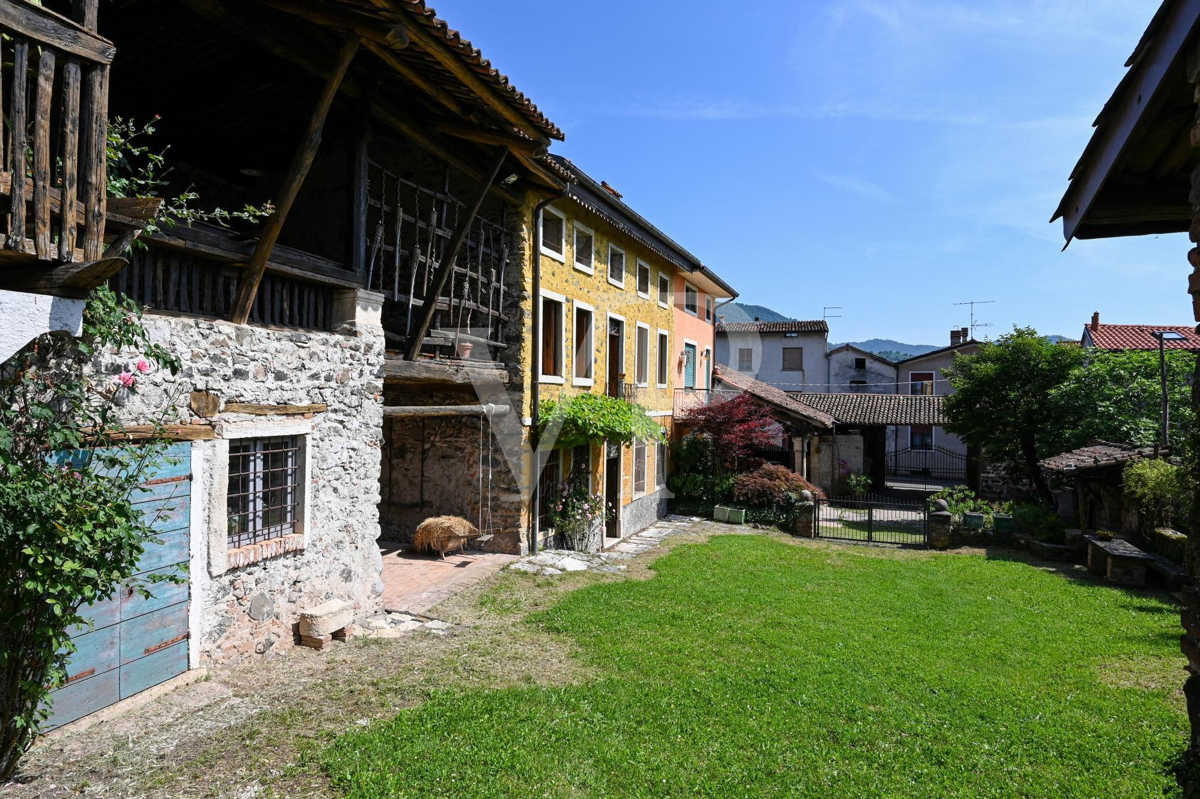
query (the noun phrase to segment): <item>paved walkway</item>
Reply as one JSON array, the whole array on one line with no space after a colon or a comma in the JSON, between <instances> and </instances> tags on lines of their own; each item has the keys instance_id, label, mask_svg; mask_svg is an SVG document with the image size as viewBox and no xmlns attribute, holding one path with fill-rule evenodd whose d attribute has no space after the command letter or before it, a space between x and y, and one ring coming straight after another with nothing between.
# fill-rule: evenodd
<instances>
[{"instance_id":1,"label":"paved walkway","mask_svg":"<svg viewBox=\"0 0 1200 799\"><path fill-rule=\"evenodd\" d=\"M435 605L518 560L517 556L494 553L475 553L447 555L445 561L434 555L426 555L400 550L395 543L380 542L383 564L384 604L386 611L423 614Z\"/></svg>"},{"instance_id":2,"label":"paved walkway","mask_svg":"<svg viewBox=\"0 0 1200 799\"><path fill-rule=\"evenodd\" d=\"M545 550L535 555L529 556L512 565L513 570L550 576L571 572L588 570L611 573L623 572L627 567L621 562L659 546L665 538L677 532L690 529L703 519L671 515L654 523L640 532L629 537L605 551L592 553L564 550Z\"/></svg>"}]
</instances>

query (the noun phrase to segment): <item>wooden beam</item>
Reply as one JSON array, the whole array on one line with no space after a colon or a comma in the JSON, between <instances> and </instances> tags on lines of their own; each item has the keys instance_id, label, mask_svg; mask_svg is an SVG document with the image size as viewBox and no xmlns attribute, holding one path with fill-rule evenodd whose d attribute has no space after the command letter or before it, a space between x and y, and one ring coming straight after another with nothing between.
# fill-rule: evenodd
<instances>
[{"instance_id":1,"label":"wooden beam","mask_svg":"<svg viewBox=\"0 0 1200 799\"><path fill-rule=\"evenodd\" d=\"M333 70L328 77L288 173L274 211L268 219L247 269L240 282L231 318L235 324L245 324L248 319L271 252L293 203L307 175L321 141L324 122L344 76L360 44L359 36L350 36L342 46Z\"/></svg>"},{"instance_id":2,"label":"wooden beam","mask_svg":"<svg viewBox=\"0 0 1200 799\"><path fill-rule=\"evenodd\" d=\"M33 151L33 203L34 237L36 252L39 260L49 260L56 254L51 237L51 223L50 190L52 181L51 172L51 142L50 127L51 105L56 63L55 51L50 48L43 48L39 57L35 96Z\"/></svg>"},{"instance_id":3,"label":"wooden beam","mask_svg":"<svg viewBox=\"0 0 1200 799\"><path fill-rule=\"evenodd\" d=\"M0 3L0 25L8 32L26 36L40 44L46 44L65 52L93 62L106 65L111 63L115 54L115 48L111 42L99 36L72 20L43 7L21 0Z\"/></svg>"},{"instance_id":4,"label":"wooden beam","mask_svg":"<svg viewBox=\"0 0 1200 799\"><path fill-rule=\"evenodd\" d=\"M364 42L364 46L378 57L392 69L457 116L463 116L465 112L460 102L441 87L430 81L410 67L391 50L376 42Z\"/></svg>"},{"instance_id":5,"label":"wooden beam","mask_svg":"<svg viewBox=\"0 0 1200 799\"><path fill-rule=\"evenodd\" d=\"M436 384L471 385L478 383L490 383L499 382L507 385L512 380L507 370L494 363L486 362L466 362L444 363L429 360L411 361L390 354L385 357L384 366L384 383L429 385Z\"/></svg>"},{"instance_id":6,"label":"wooden beam","mask_svg":"<svg viewBox=\"0 0 1200 799\"><path fill-rule=\"evenodd\" d=\"M495 416L503 416L511 412L511 406L458 405L450 406L394 406L384 405L383 412L385 417L441 417L482 416L486 415Z\"/></svg>"},{"instance_id":7,"label":"wooden beam","mask_svg":"<svg viewBox=\"0 0 1200 799\"><path fill-rule=\"evenodd\" d=\"M356 35L366 41L377 42L392 49L400 49L408 46L409 40L407 26L395 21L384 23L377 19L352 12L338 10L326 4L318 4L301 0L266 0L266 5L281 11L301 17L309 21L325 27L330 27Z\"/></svg>"},{"instance_id":8,"label":"wooden beam","mask_svg":"<svg viewBox=\"0 0 1200 799\"><path fill-rule=\"evenodd\" d=\"M464 216L459 217L457 227L448 243L439 267L425 293L426 302L420 320L411 334L406 353L408 360L417 360L421 347L437 310L437 302L454 267L455 262L478 212L508 153L507 149L501 149L482 185L479 186L472 203Z\"/></svg>"},{"instance_id":9,"label":"wooden beam","mask_svg":"<svg viewBox=\"0 0 1200 799\"><path fill-rule=\"evenodd\" d=\"M81 68L77 58L68 58L63 70L61 130L62 184L60 204L61 232L59 244L59 257L63 262L72 260L76 241L78 204L79 124L80 104Z\"/></svg>"},{"instance_id":10,"label":"wooden beam","mask_svg":"<svg viewBox=\"0 0 1200 799\"><path fill-rule=\"evenodd\" d=\"M284 404L270 404L235 402L224 402L221 407L221 411L225 413L240 413L254 415L297 415L326 412L329 407L324 403L318 403L302 405Z\"/></svg>"},{"instance_id":11,"label":"wooden beam","mask_svg":"<svg viewBox=\"0 0 1200 799\"><path fill-rule=\"evenodd\" d=\"M123 258L107 258L85 262L74 261L43 269L36 263L19 268L0 268L0 289L4 290L43 293L72 298L84 298L94 288L105 282L128 263Z\"/></svg>"},{"instance_id":12,"label":"wooden beam","mask_svg":"<svg viewBox=\"0 0 1200 799\"><path fill-rule=\"evenodd\" d=\"M196 441L211 440L215 438L215 432L213 426L208 424L174 424L158 427L151 425L134 425L124 427L112 433L114 439L129 441L167 440L182 441Z\"/></svg>"},{"instance_id":13,"label":"wooden beam","mask_svg":"<svg viewBox=\"0 0 1200 799\"><path fill-rule=\"evenodd\" d=\"M497 131L492 131L447 121L439 121L431 124L436 129L454 137L485 144L505 146L515 154L522 154L538 158L542 157L547 154L548 148L544 143Z\"/></svg>"},{"instance_id":14,"label":"wooden beam","mask_svg":"<svg viewBox=\"0 0 1200 799\"><path fill-rule=\"evenodd\" d=\"M360 276L367 276L367 240L372 234L367 228L369 193L369 160L372 114L371 108L376 84L372 79L363 98L359 98L357 126L350 172L350 182L352 189L352 208L349 232L349 262L354 273Z\"/></svg>"},{"instance_id":15,"label":"wooden beam","mask_svg":"<svg viewBox=\"0 0 1200 799\"><path fill-rule=\"evenodd\" d=\"M549 140L545 133L523 114L516 110L507 98L502 98L493 88L485 83L456 53L452 53L447 46L425 30L422 24L418 23L409 28L410 41L430 55L478 96L486 105L536 140L548 144Z\"/></svg>"}]
</instances>

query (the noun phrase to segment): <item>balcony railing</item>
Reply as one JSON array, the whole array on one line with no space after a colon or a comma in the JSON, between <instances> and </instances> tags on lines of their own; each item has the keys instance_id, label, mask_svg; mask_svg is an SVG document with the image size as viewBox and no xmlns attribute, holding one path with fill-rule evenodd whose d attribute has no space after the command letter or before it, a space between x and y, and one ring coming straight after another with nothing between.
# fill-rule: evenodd
<instances>
[{"instance_id":1,"label":"balcony railing","mask_svg":"<svg viewBox=\"0 0 1200 799\"><path fill-rule=\"evenodd\" d=\"M0 221L1 249L39 261L84 263L101 259L104 247L103 237L106 220L106 144L109 66L115 53L111 43L69 19L32 3L8 2L0 16L0 62L3 66L0 82L7 91L0 95L0 121L7 134L7 149L0 148L0 193L8 198L9 211Z\"/></svg>"},{"instance_id":2,"label":"balcony railing","mask_svg":"<svg viewBox=\"0 0 1200 799\"><path fill-rule=\"evenodd\" d=\"M673 403L673 414L676 419L686 416L688 412L700 408L707 407L725 402L737 396L739 392L720 389L683 389L675 389Z\"/></svg>"}]
</instances>

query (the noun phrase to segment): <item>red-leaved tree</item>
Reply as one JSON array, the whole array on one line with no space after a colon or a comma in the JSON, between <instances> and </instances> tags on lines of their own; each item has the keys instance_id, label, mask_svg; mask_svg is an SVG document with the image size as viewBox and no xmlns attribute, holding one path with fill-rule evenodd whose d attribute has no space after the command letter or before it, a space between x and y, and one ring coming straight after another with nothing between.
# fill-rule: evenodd
<instances>
[{"instance_id":1,"label":"red-leaved tree","mask_svg":"<svg viewBox=\"0 0 1200 799\"><path fill-rule=\"evenodd\" d=\"M779 426L772 417L769 408L744 392L727 401L689 410L680 420L688 425L694 434L708 438L712 442L714 454L720 465L726 470L739 471L757 464L754 454L754 450L776 445L779 438Z\"/></svg>"}]
</instances>

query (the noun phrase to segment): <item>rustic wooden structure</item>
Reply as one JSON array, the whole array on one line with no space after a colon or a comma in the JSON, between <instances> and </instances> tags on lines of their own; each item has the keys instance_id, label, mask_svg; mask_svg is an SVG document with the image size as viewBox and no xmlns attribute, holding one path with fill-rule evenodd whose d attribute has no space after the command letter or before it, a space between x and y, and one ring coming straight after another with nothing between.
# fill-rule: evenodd
<instances>
[{"instance_id":1,"label":"rustic wooden structure","mask_svg":"<svg viewBox=\"0 0 1200 799\"><path fill-rule=\"evenodd\" d=\"M1164 0L1126 64L1128 71L1097 118L1093 135L1070 176L1070 184L1051 220L1062 218L1065 239L1092 238L1187 231L1194 245L1200 245L1200 48L1200 0ZM1188 568L1194 586L1184 591L1182 650L1189 660L1189 677L1184 687L1191 724L1191 754L1200 756L1200 591L1195 586L1200 560L1200 517L1189 534ZM1187 257L1192 269L1188 283L1195 319L1200 322L1200 246L1193 246ZM1200 410L1200 363L1193 389L1193 407ZM1200 444L1200 431L1193 431L1192 451ZM1193 488L1200 501L1199 483Z\"/></svg>"}]
</instances>

